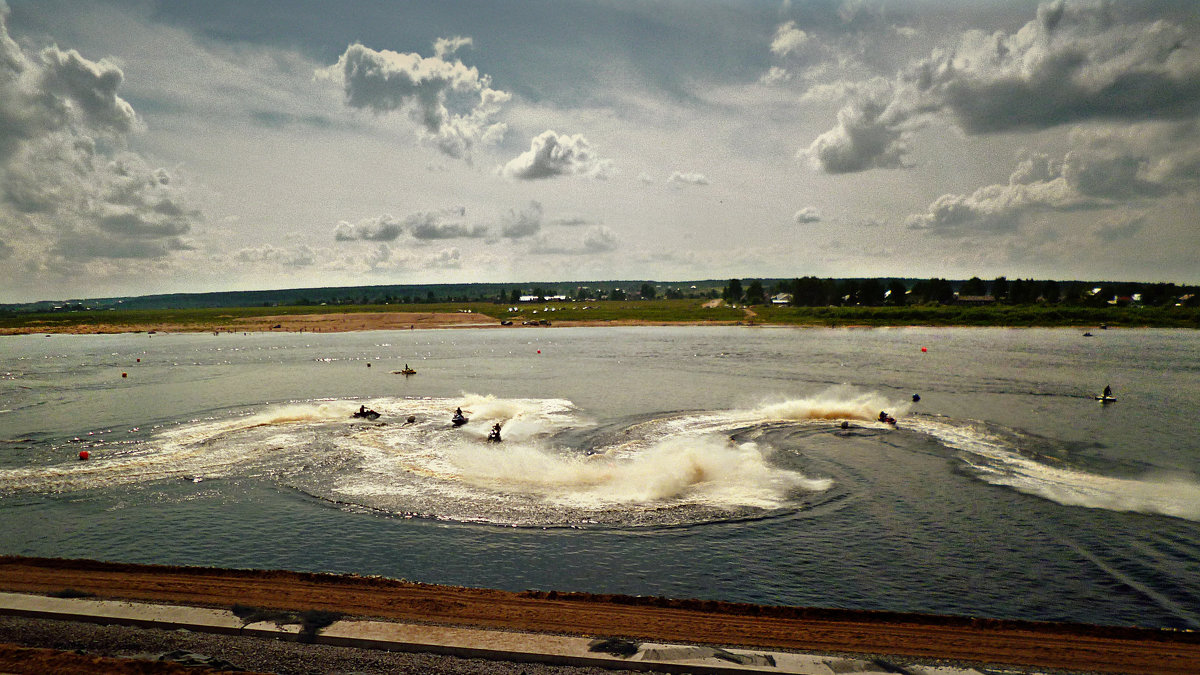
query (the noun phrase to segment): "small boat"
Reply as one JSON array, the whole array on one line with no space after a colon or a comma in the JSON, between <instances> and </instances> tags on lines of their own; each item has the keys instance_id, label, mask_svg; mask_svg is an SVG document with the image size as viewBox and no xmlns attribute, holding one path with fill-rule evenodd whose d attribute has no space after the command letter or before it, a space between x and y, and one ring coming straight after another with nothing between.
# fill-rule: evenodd
<instances>
[{"instance_id":1,"label":"small boat","mask_svg":"<svg viewBox=\"0 0 1200 675\"><path fill-rule=\"evenodd\" d=\"M1082 336L1087 337L1093 337L1094 335L1090 332L1086 332L1082 334Z\"/></svg>"},{"instance_id":2,"label":"small boat","mask_svg":"<svg viewBox=\"0 0 1200 675\"><path fill-rule=\"evenodd\" d=\"M1115 402L1117 401L1117 398L1112 396L1096 395L1095 400L1100 402L1104 404Z\"/></svg>"},{"instance_id":3,"label":"small boat","mask_svg":"<svg viewBox=\"0 0 1200 675\"><path fill-rule=\"evenodd\" d=\"M416 374L416 370L406 367L405 369L396 371L391 371L395 374L400 374L409 375Z\"/></svg>"},{"instance_id":4,"label":"small boat","mask_svg":"<svg viewBox=\"0 0 1200 675\"><path fill-rule=\"evenodd\" d=\"M372 420L378 419L380 417L380 413L370 409L366 409L365 407L360 407L360 410L353 413L352 417L357 418Z\"/></svg>"}]
</instances>

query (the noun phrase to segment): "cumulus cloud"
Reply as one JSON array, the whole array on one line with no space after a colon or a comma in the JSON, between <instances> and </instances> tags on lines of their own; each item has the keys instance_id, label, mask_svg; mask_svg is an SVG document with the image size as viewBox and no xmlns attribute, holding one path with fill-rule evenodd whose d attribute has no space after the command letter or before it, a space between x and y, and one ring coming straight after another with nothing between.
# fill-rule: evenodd
<instances>
[{"instance_id":1,"label":"cumulus cloud","mask_svg":"<svg viewBox=\"0 0 1200 675\"><path fill-rule=\"evenodd\" d=\"M300 246L289 248L279 248L268 244L260 247L243 248L234 254L234 258L240 262L255 264L270 264L294 267L306 267L316 264L316 252L309 246Z\"/></svg>"},{"instance_id":2,"label":"cumulus cloud","mask_svg":"<svg viewBox=\"0 0 1200 675\"><path fill-rule=\"evenodd\" d=\"M817 137L804 153L816 167L833 174L857 172L872 168L898 168L904 166L903 158L908 149L904 116L898 117L893 109L887 103L870 99L865 99L839 110L837 126Z\"/></svg>"},{"instance_id":3,"label":"cumulus cloud","mask_svg":"<svg viewBox=\"0 0 1200 675\"><path fill-rule=\"evenodd\" d=\"M534 242L528 252L541 255L560 255L579 256L605 253L613 251L619 248L619 239L615 232L604 226L595 226L588 228L582 237L578 237L576 232L563 232L542 234Z\"/></svg>"},{"instance_id":4,"label":"cumulus cloud","mask_svg":"<svg viewBox=\"0 0 1200 675\"><path fill-rule=\"evenodd\" d=\"M27 269L47 269L64 260L80 262L165 258L193 247L182 237L204 218L192 205L185 191L166 169L152 167L138 154L118 150L141 124L132 106L117 94L125 76L119 68L106 60L90 61L74 50L48 47L29 55L8 35L8 7L0 0L0 234L10 258L20 255Z\"/></svg>"},{"instance_id":5,"label":"cumulus cloud","mask_svg":"<svg viewBox=\"0 0 1200 675\"><path fill-rule=\"evenodd\" d=\"M473 225L465 222L465 207L456 208L439 211L422 212L411 214L405 218L405 226L414 239L423 240L467 238L481 238L487 235L488 228L484 225Z\"/></svg>"},{"instance_id":6,"label":"cumulus cloud","mask_svg":"<svg viewBox=\"0 0 1200 675\"><path fill-rule=\"evenodd\" d=\"M84 58L75 50L62 51L56 46L50 46L33 55L27 55L9 35L7 23L9 8L0 1L0 162L5 161L25 143L58 132L67 132L77 129L119 136L133 130L138 123L133 107L116 93L124 78L121 69L106 61L94 62Z\"/></svg>"},{"instance_id":7,"label":"cumulus cloud","mask_svg":"<svg viewBox=\"0 0 1200 675\"><path fill-rule=\"evenodd\" d=\"M318 72L318 76L340 82L343 86L346 104L351 107L370 110L379 115L400 111L406 112L422 138L432 143L444 153L455 158L468 158L474 146L498 141L507 129L504 124L491 122L492 118L512 96L506 92L493 89L489 77L457 60L448 59L457 49L471 43L469 38L440 39L435 46L437 56L423 57L414 53L400 53L388 50L377 51L357 43L350 45L335 64Z\"/></svg>"},{"instance_id":8,"label":"cumulus cloud","mask_svg":"<svg viewBox=\"0 0 1200 675\"><path fill-rule=\"evenodd\" d=\"M1150 22L1124 19L1121 6L1099 1L1066 2L1061 0L1040 5L1036 17L1015 33L971 31L962 35L953 49L934 51L930 57L905 69L894 81L889 99L866 95L838 113L838 126L818 137L805 152L819 168L831 173L902 167L908 132L933 116L950 120L968 135L1027 129L1042 129L1064 124L1091 121L1130 122L1192 118L1200 111L1200 50L1189 46L1194 39L1184 27L1166 20Z\"/></svg>"},{"instance_id":9,"label":"cumulus cloud","mask_svg":"<svg viewBox=\"0 0 1200 675\"><path fill-rule=\"evenodd\" d=\"M553 219L549 224L554 226L571 227L578 227L592 224L590 220L585 218L575 216L577 217L566 217Z\"/></svg>"},{"instance_id":10,"label":"cumulus cloud","mask_svg":"<svg viewBox=\"0 0 1200 675\"><path fill-rule=\"evenodd\" d=\"M821 220L821 216L818 210L811 206L806 206L797 211L792 218L796 224L804 224L818 222Z\"/></svg>"},{"instance_id":11,"label":"cumulus cloud","mask_svg":"<svg viewBox=\"0 0 1200 675\"><path fill-rule=\"evenodd\" d=\"M1200 188L1200 126L1196 122L1139 124L1117 129L1080 129L1071 134L1072 149L1061 158L1054 158L1042 153L1030 153L1020 159L1007 184L985 185L969 195L943 195L933 202L925 213L910 216L906 222L912 228L930 230L941 234L996 233L1012 231L1031 213L1103 208L1127 202L1136 204L1138 199L1194 192ZM1114 236L1129 231L1124 224L1110 231Z\"/></svg>"},{"instance_id":12,"label":"cumulus cloud","mask_svg":"<svg viewBox=\"0 0 1200 675\"><path fill-rule=\"evenodd\" d=\"M538 201L531 201L525 209L511 209L505 218L501 228L502 237L516 239L528 237L535 235L542 229L543 207Z\"/></svg>"},{"instance_id":13,"label":"cumulus cloud","mask_svg":"<svg viewBox=\"0 0 1200 675\"><path fill-rule=\"evenodd\" d=\"M709 180L704 174L692 172L682 172L676 171L671 174L667 180L668 183L675 184L701 186L709 184Z\"/></svg>"},{"instance_id":14,"label":"cumulus cloud","mask_svg":"<svg viewBox=\"0 0 1200 675\"><path fill-rule=\"evenodd\" d=\"M614 250L618 247L619 241L615 232L604 226L596 226L589 229L582 242L585 250L590 253L597 253L606 252Z\"/></svg>"},{"instance_id":15,"label":"cumulus cloud","mask_svg":"<svg viewBox=\"0 0 1200 675\"><path fill-rule=\"evenodd\" d=\"M795 21L789 21L778 26L769 50L775 55L781 57L786 56L796 51L809 41L809 36L804 31L797 28Z\"/></svg>"},{"instance_id":16,"label":"cumulus cloud","mask_svg":"<svg viewBox=\"0 0 1200 675\"><path fill-rule=\"evenodd\" d=\"M583 135L559 134L552 130L547 130L532 140L530 149L507 163L501 170L501 175L522 180L535 180L567 175L579 175L602 179L609 177L613 172L611 160L599 158Z\"/></svg>"},{"instance_id":17,"label":"cumulus cloud","mask_svg":"<svg viewBox=\"0 0 1200 675\"><path fill-rule=\"evenodd\" d=\"M338 241L378 241L387 242L394 241L406 234L417 240L430 240L464 238L481 238L487 235L487 227L483 225L471 225L465 221L465 208L461 206L443 210L414 212L401 220L387 214L361 220L356 223L341 220L334 228L334 238Z\"/></svg>"},{"instance_id":18,"label":"cumulus cloud","mask_svg":"<svg viewBox=\"0 0 1200 675\"><path fill-rule=\"evenodd\" d=\"M461 251L455 247L450 249L444 249L426 258L423 263L423 267L437 269L458 269L462 267L463 257Z\"/></svg>"},{"instance_id":19,"label":"cumulus cloud","mask_svg":"<svg viewBox=\"0 0 1200 675\"><path fill-rule=\"evenodd\" d=\"M354 223L339 221L334 230L334 238L338 241L352 241L356 240L375 241L393 241L401 236L404 232L404 224L387 213L376 217L364 219Z\"/></svg>"},{"instance_id":20,"label":"cumulus cloud","mask_svg":"<svg viewBox=\"0 0 1200 675\"><path fill-rule=\"evenodd\" d=\"M434 48L434 52L436 57L444 60L461 49L473 45L473 39L469 37L456 36L452 38L440 38L435 41Z\"/></svg>"},{"instance_id":21,"label":"cumulus cloud","mask_svg":"<svg viewBox=\"0 0 1200 675\"><path fill-rule=\"evenodd\" d=\"M1145 216L1136 215L1132 216L1124 216L1102 223L1095 231L1096 238L1104 242L1109 243L1129 239L1138 234L1143 228L1145 224Z\"/></svg>"},{"instance_id":22,"label":"cumulus cloud","mask_svg":"<svg viewBox=\"0 0 1200 675\"><path fill-rule=\"evenodd\" d=\"M792 79L792 74L786 68L778 66L772 66L764 75L760 77L760 83L767 85L774 85L786 82Z\"/></svg>"}]
</instances>

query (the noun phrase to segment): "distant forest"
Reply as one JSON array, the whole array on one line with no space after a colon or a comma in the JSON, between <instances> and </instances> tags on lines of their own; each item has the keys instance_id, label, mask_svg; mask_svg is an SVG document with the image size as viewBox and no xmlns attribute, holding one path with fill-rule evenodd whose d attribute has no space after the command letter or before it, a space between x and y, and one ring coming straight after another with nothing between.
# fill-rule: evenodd
<instances>
[{"instance_id":1,"label":"distant forest","mask_svg":"<svg viewBox=\"0 0 1200 675\"><path fill-rule=\"evenodd\" d=\"M883 306L971 304L1045 304L1079 306L1200 306L1200 287L1160 283L1007 279L1002 276L989 281L975 277L966 280L891 278L838 279L809 276L791 279L739 279L678 282L632 281L394 285L169 294L0 305L0 312L7 313L117 309L188 309L234 307L415 304L466 302L518 303L522 298L562 298L574 301L673 299L722 299L732 304L771 304L814 307L833 306Z\"/></svg>"}]
</instances>

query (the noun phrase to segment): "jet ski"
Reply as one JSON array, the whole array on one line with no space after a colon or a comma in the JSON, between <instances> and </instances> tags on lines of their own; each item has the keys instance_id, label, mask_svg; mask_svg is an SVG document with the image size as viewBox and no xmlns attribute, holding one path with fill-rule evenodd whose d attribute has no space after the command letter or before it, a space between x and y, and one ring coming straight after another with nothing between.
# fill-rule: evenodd
<instances>
[{"instance_id":1,"label":"jet ski","mask_svg":"<svg viewBox=\"0 0 1200 675\"><path fill-rule=\"evenodd\" d=\"M460 413L456 413L452 418L452 424L456 427L461 426L467 423L468 419Z\"/></svg>"},{"instance_id":2,"label":"jet ski","mask_svg":"<svg viewBox=\"0 0 1200 675\"><path fill-rule=\"evenodd\" d=\"M355 412L352 416L355 418L359 418L371 420L379 419L380 413L370 409L360 406L360 410Z\"/></svg>"}]
</instances>

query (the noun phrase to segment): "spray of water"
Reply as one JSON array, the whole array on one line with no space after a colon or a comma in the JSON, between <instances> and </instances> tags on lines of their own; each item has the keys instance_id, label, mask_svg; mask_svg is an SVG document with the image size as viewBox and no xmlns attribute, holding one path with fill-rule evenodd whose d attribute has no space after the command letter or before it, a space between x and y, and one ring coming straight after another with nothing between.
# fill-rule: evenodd
<instances>
[{"instance_id":1,"label":"spray of water","mask_svg":"<svg viewBox=\"0 0 1200 675\"><path fill-rule=\"evenodd\" d=\"M800 493L822 492L833 486L830 479L808 477L772 463L773 447L729 441L730 432L766 423L826 423L831 420L874 421L881 409L901 418L909 409L879 393L837 387L808 397L769 401L746 409L665 414L631 424L623 433L598 436L590 447L564 447L554 441L561 432L591 428L569 401L550 399L507 399L468 393L454 399L375 399L364 403L384 414L385 423L369 424L350 418L360 402L326 401L277 405L255 413L186 422L130 449L94 452L94 461L0 471L0 490L66 491L178 478L210 478L265 473L306 486L316 496L335 500L392 499L381 508L409 512L399 500L432 495L473 504L479 518L507 499L572 510L635 509L696 505L718 509L783 509ZM1160 514L1200 521L1200 482L1189 476L1111 477L1047 463L1021 451L1021 435L979 423L919 415L902 419L904 430L929 436L960 452L960 458L979 479L1067 505ZM329 480L306 480L296 464L336 466L339 473ZM449 425L449 414L460 406L473 420L461 429ZM492 424L502 423L505 441L500 445L483 442Z\"/></svg>"},{"instance_id":2,"label":"spray of water","mask_svg":"<svg viewBox=\"0 0 1200 675\"><path fill-rule=\"evenodd\" d=\"M1022 454L1018 434L976 423L919 417L909 421L906 426L937 438L946 446L962 451L960 458L977 477L991 484L1004 486L1065 505L1121 511L1166 515L1200 522L1200 482L1189 476L1155 474L1135 478L1106 476L1072 468L1052 465Z\"/></svg>"},{"instance_id":3,"label":"spray of water","mask_svg":"<svg viewBox=\"0 0 1200 675\"><path fill-rule=\"evenodd\" d=\"M764 421L776 420L793 421L818 420L876 420L880 411L885 411L890 415L898 418L908 413L910 404L898 403L877 392L865 392L849 386L838 386L809 397L764 403L753 411Z\"/></svg>"}]
</instances>

